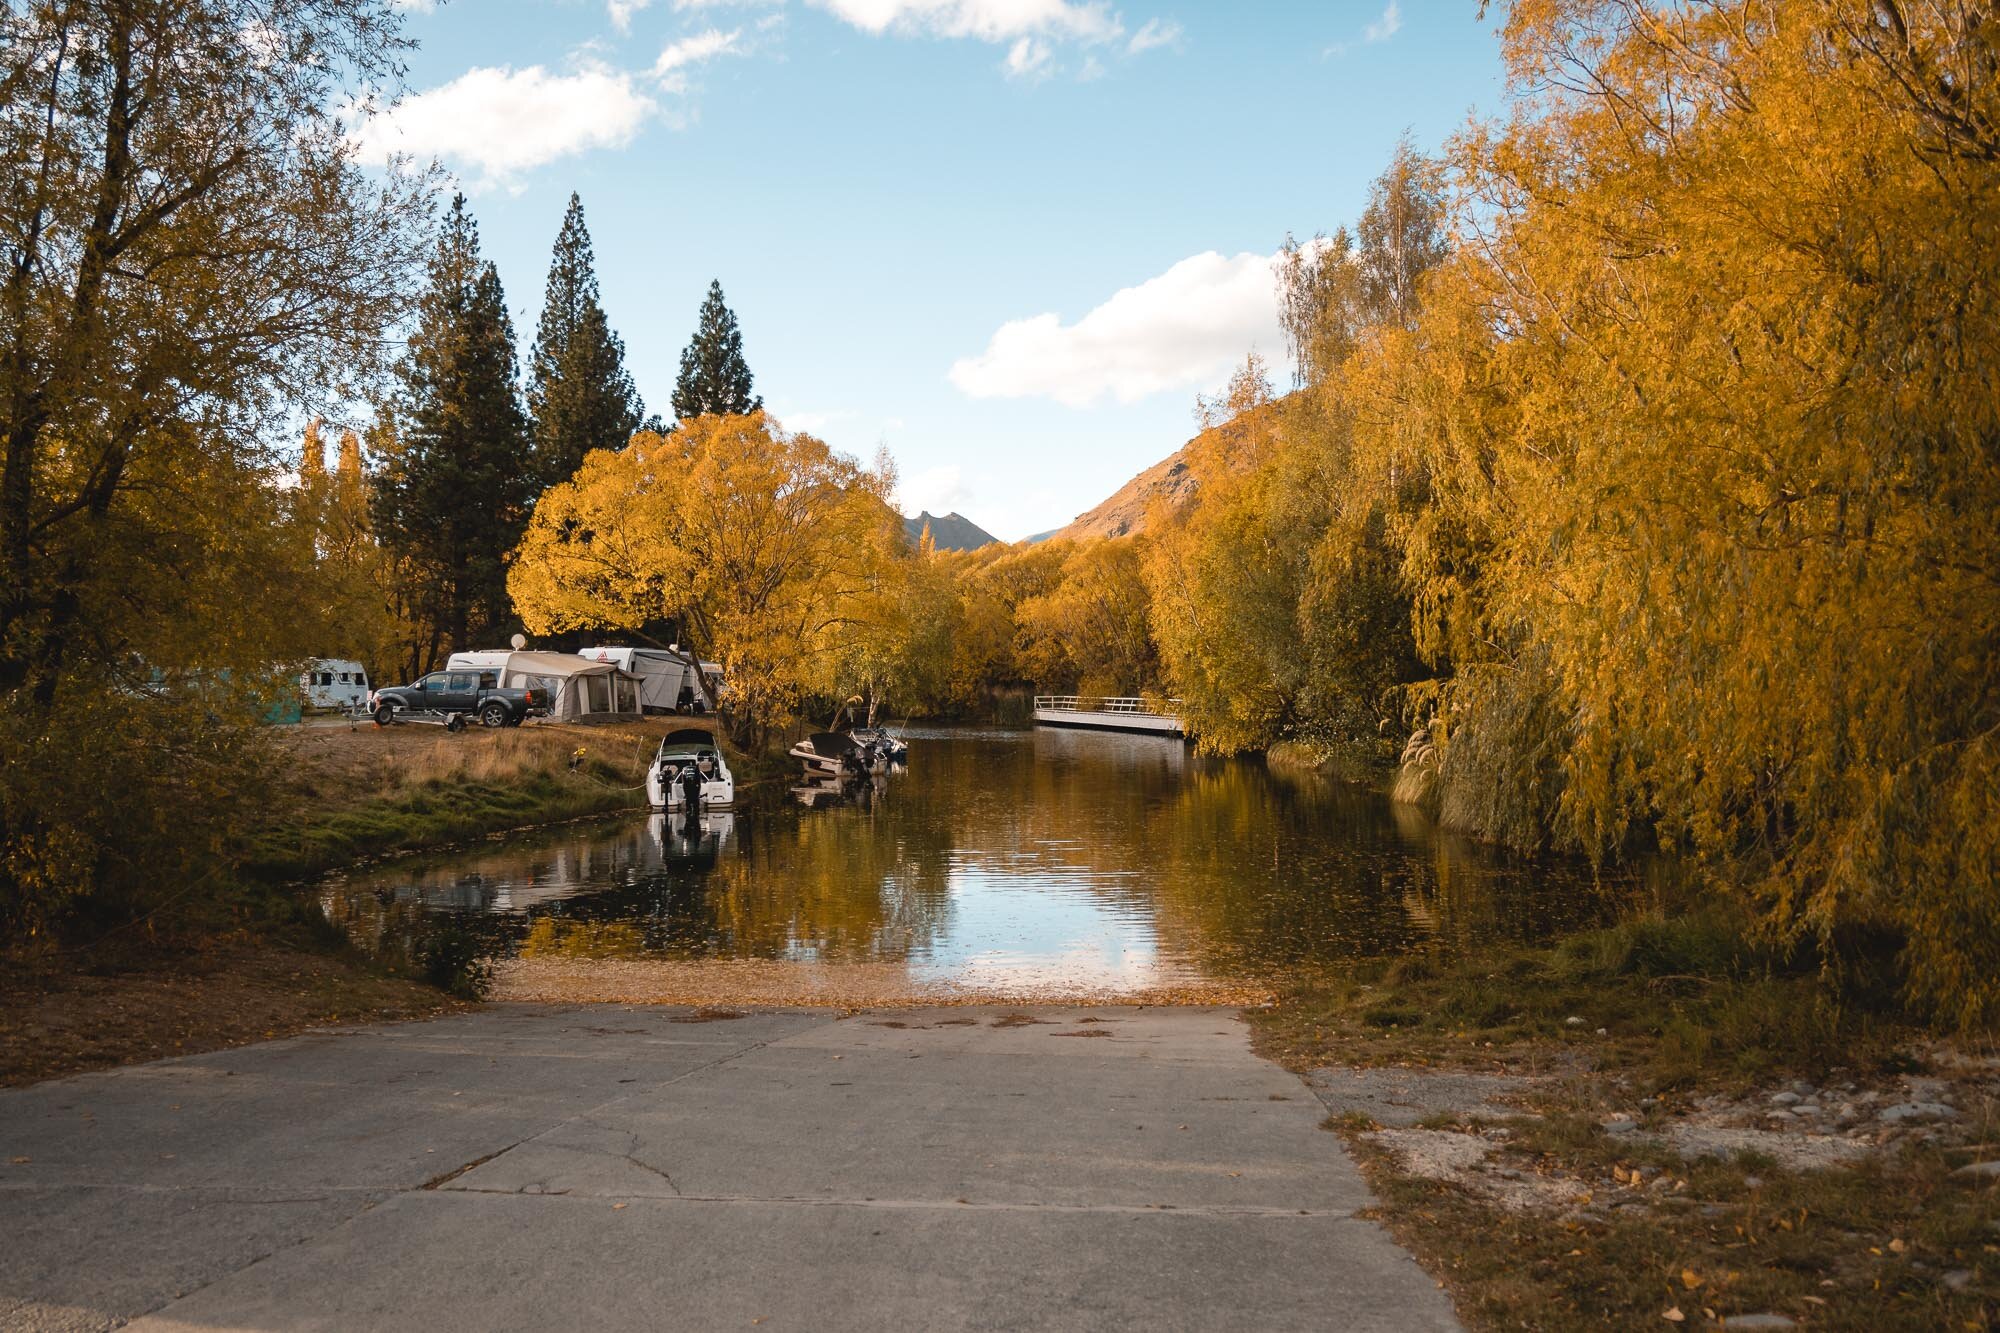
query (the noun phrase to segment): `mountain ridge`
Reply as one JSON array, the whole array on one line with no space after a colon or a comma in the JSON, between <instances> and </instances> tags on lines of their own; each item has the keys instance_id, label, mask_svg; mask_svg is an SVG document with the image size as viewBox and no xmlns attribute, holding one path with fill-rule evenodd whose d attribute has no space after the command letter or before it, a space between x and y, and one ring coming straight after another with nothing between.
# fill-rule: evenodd
<instances>
[{"instance_id":1,"label":"mountain ridge","mask_svg":"<svg viewBox=\"0 0 2000 1333\"><path fill-rule=\"evenodd\" d=\"M916 516L905 518L906 530L913 544L919 541L925 525L929 524L935 548L939 550L960 551L976 550L986 545L998 543L998 539L956 511L942 516L933 515L926 509Z\"/></svg>"}]
</instances>

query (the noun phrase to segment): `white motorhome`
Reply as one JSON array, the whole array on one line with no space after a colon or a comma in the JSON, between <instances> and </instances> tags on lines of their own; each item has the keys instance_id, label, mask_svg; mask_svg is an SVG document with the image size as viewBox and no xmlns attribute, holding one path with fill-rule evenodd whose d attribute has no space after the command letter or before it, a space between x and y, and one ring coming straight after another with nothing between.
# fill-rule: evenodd
<instances>
[{"instance_id":1,"label":"white motorhome","mask_svg":"<svg viewBox=\"0 0 2000 1333\"><path fill-rule=\"evenodd\" d=\"M365 669L360 662L347 659L310 659L300 677L300 685L308 706L313 708L350 710L365 706L371 688Z\"/></svg>"},{"instance_id":2,"label":"white motorhome","mask_svg":"<svg viewBox=\"0 0 2000 1333\"><path fill-rule=\"evenodd\" d=\"M600 646L578 649L578 656L591 661L608 663L641 679L641 702L646 713L704 713L712 707L712 691L705 690L695 662L688 656L670 649L622 646ZM700 667L704 673L711 664L702 663Z\"/></svg>"}]
</instances>

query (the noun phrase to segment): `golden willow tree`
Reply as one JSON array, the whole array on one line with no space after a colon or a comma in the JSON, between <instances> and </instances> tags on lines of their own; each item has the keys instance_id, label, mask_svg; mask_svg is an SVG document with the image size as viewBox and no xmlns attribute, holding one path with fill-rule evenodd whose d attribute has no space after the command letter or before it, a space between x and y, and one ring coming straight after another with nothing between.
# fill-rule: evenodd
<instances>
[{"instance_id":1,"label":"golden willow tree","mask_svg":"<svg viewBox=\"0 0 2000 1333\"><path fill-rule=\"evenodd\" d=\"M1427 652L1455 671L1436 718L1446 809L1494 834L1542 820L1565 841L1608 852L1643 834L1702 855L1724 884L1749 884L1779 930L1830 938L1846 924L1890 924L1904 934L1912 995L1965 1024L1992 1019L2000 1002L2000 456L2000 19L1990 5L1851 0L1659 5L1633 0L1521 0L1506 20L1505 53L1522 102L1512 121L1468 134L1455 147L1462 231L1456 258L1434 277L1416 331L1383 344L1356 369L1357 447L1384 493L1419 475L1421 502L1400 504L1393 519Z\"/></svg>"},{"instance_id":2,"label":"golden willow tree","mask_svg":"<svg viewBox=\"0 0 2000 1333\"><path fill-rule=\"evenodd\" d=\"M306 646L292 579L302 572L274 483L297 414L364 389L387 327L400 318L429 196L424 180L364 178L333 107L398 75L397 9L387 0L61 0L0 11L0 508L0 881L0 927L31 931L56 923L75 896L168 886L218 845L231 813L227 726L202 728L217 695ZM158 671L167 682L199 680L206 700L146 690ZM105 775L116 773L119 799L105 800Z\"/></svg>"},{"instance_id":3,"label":"golden willow tree","mask_svg":"<svg viewBox=\"0 0 2000 1333\"><path fill-rule=\"evenodd\" d=\"M722 662L731 693L727 700L743 737L751 739L813 697L828 697L847 683L835 678L855 636L890 633L907 541L887 498L892 479L870 472L810 435L783 432L760 411L742 416L701 416L666 436L641 431L625 449L592 451L574 478L543 493L512 565L508 586L522 621L535 634L589 628L636 632L663 620L679 624L689 647Z\"/></svg>"},{"instance_id":4,"label":"golden willow tree","mask_svg":"<svg viewBox=\"0 0 2000 1333\"><path fill-rule=\"evenodd\" d=\"M399 614L398 583L391 559L375 538L370 510L370 487L360 438L351 428L341 431L331 472L327 467L325 436L317 419L308 425L301 447L299 482L290 495L290 517L303 548L304 573L294 591L312 633L311 656L361 659L376 680L385 678L409 657L407 645L420 630Z\"/></svg>"},{"instance_id":5,"label":"golden willow tree","mask_svg":"<svg viewBox=\"0 0 2000 1333\"><path fill-rule=\"evenodd\" d=\"M1350 756L1366 762L1393 756L1393 734L1406 706L1406 687L1424 674L1411 637L1409 602L1388 537L1384 496L1356 472L1350 368L1357 355L1392 338L1417 317L1421 279L1443 258L1445 213L1429 165L1405 142L1376 184L1355 230L1287 246L1279 264L1281 313L1299 374L1297 391L1277 401L1254 355L1219 399L1199 406L1204 429L1186 451L1195 487L1190 502L1152 514L1155 554L1149 565L1153 628L1197 744L1214 753L1290 748L1305 759Z\"/></svg>"}]
</instances>

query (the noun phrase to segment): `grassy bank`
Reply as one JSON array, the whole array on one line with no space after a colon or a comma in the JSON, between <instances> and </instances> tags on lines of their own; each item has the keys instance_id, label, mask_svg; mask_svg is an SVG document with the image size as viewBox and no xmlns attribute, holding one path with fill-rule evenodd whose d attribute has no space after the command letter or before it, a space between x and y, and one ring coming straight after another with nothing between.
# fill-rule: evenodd
<instances>
[{"instance_id":1,"label":"grassy bank","mask_svg":"<svg viewBox=\"0 0 2000 1333\"><path fill-rule=\"evenodd\" d=\"M301 878L372 856L444 845L490 833L642 806L645 767L665 728L655 722L602 727L540 726L445 735L426 727L335 729L288 738L295 752L292 779L265 826L251 834L242 866L245 873L265 881Z\"/></svg>"},{"instance_id":2,"label":"grassy bank","mask_svg":"<svg viewBox=\"0 0 2000 1333\"><path fill-rule=\"evenodd\" d=\"M2000 1316L2000 1167L1965 1169L2000 1156L2000 1066L1986 1042L1940 1043L1897 1005L1885 956L1860 946L1843 959L1845 985L1830 986L1822 959L1758 948L1732 913L1713 908L1676 920L1641 920L1548 943L1378 963L1338 977L1295 977L1276 1006L1252 1016L1264 1052L1316 1078L1332 1129L1349 1139L1382 1201L1382 1220L1452 1291L1475 1327L1572 1329L1670 1325L1828 1328L1990 1328Z\"/></svg>"},{"instance_id":3,"label":"grassy bank","mask_svg":"<svg viewBox=\"0 0 2000 1333\"><path fill-rule=\"evenodd\" d=\"M280 780L264 795L263 816L226 858L183 883L165 886L142 914L81 918L70 937L0 956L0 1085L282 1036L328 1022L389 1020L445 1012L460 1004L425 975L407 976L352 949L289 883L368 857L442 846L503 831L642 806L644 767L673 718L612 726L537 726L447 734L430 727L298 727L271 735L281 749Z\"/></svg>"}]
</instances>

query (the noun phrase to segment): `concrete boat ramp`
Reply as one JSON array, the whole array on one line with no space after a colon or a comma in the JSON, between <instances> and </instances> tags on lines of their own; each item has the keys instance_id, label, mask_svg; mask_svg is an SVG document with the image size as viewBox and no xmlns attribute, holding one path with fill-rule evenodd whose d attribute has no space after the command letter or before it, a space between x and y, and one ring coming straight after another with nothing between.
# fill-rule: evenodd
<instances>
[{"instance_id":1,"label":"concrete boat ramp","mask_svg":"<svg viewBox=\"0 0 2000 1333\"><path fill-rule=\"evenodd\" d=\"M1455 1329L1446 1295L1360 1211L1369 1195L1305 1085L1254 1054L1233 1010L948 1008L855 1013L501 1005L429 1022L339 1030L0 1092L0 1326L8 1329L295 1330L1078 1328Z\"/></svg>"}]
</instances>

